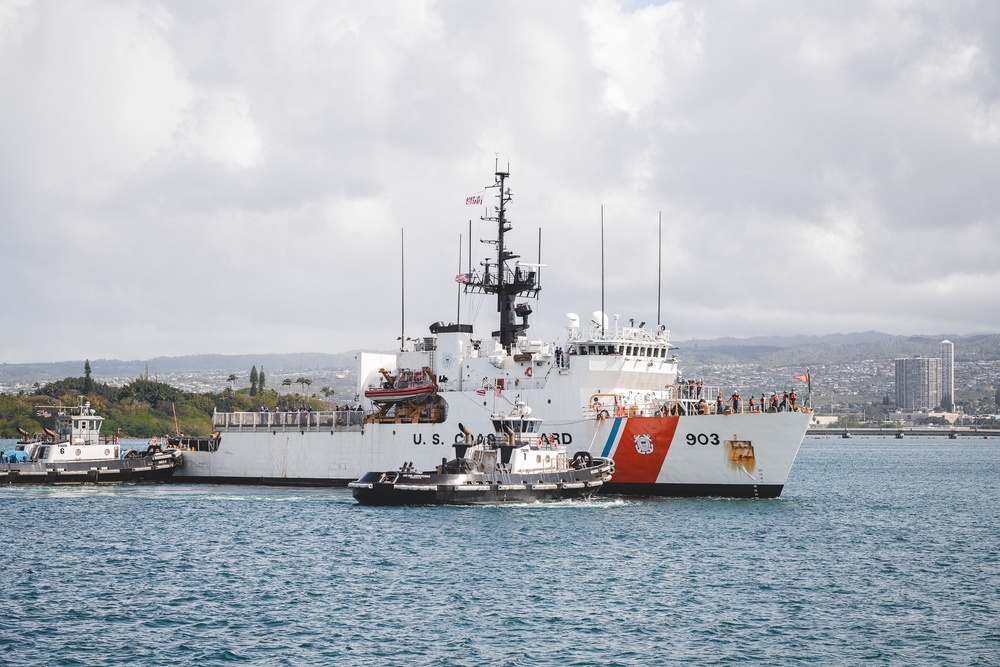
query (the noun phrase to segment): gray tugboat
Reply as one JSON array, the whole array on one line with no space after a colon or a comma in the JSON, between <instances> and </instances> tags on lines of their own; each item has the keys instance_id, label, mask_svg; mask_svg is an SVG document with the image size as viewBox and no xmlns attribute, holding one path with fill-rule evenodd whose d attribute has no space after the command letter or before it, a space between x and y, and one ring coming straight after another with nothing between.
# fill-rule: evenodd
<instances>
[{"instance_id":1,"label":"gray tugboat","mask_svg":"<svg viewBox=\"0 0 1000 667\"><path fill-rule=\"evenodd\" d=\"M464 439L455 444L456 458L445 460L432 471L419 471L407 462L397 471L369 472L349 485L357 502L364 505L495 504L510 502L528 502L585 498L594 495L613 473L614 463L610 458L597 458L584 451L578 452L570 459L565 448L553 442L557 439L541 432L542 420L530 417L530 409L518 402L511 413L491 415L494 434L475 436L459 423Z\"/></svg>"},{"instance_id":2,"label":"gray tugboat","mask_svg":"<svg viewBox=\"0 0 1000 667\"><path fill-rule=\"evenodd\" d=\"M173 449L161 449L154 438L144 452L121 450L117 435L101 438L100 431L104 418L97 415L88 402L81 402L77 407L43 406L55 410L55 430L45 429L43 434L30 435L22 430L23 438L15 444L14 448L0 453L0 483L64 484L159 481L167 480L183 462L181 453Z\"/></svg>"}]
</instances>

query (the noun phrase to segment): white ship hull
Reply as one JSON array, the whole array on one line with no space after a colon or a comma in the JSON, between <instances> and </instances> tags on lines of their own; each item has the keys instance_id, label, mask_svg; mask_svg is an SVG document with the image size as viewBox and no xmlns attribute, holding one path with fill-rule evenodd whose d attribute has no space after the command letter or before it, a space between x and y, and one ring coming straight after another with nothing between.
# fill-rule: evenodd
<instances>
[{"instance_id":1,"label":"white ship hull","mask_svg":"<svg viewBox=\"0 0 1000 667\"><path fill-rule=\"evenodd\" d=\"M544 419L544 431L570 452L582 451L615 459L615 475L602 491L630 495L777 497L785 484L812 414L804 412L671 416L553 418L540 407L533 414ZM451 444L462 440L459 422L477 436L493 433L489 419L493 396L486 400L471 392L447 395L448 401L467 405L452 409L446 422L437 424L392 423L345 424L359 413L334 413L347 417L321 424L324 413L284 415L301 424L237 427L222 431L215 451L184 451L184 466L175 475L175 479L189 481L289 485L345 485L370 471L396 469L405 461L420 469L429 469L455 454ZM243 417L256 418L255 413L244 413ZM524 398L531 405L531 391Z\"/></svg>"}]
</instances>

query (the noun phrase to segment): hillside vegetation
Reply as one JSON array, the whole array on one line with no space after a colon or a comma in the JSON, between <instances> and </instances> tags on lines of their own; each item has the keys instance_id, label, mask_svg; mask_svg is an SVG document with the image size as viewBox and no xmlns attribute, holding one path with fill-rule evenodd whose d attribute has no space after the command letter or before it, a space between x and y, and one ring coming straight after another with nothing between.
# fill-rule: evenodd
<instances>
[{"instance_id":1,"label":"hillside vegetation","mask_svg":"<svg viewBox=\"0 0 1000 667\"><path fill-rule=\"evenodd\" d=\"M325 409L325 405L315 398L309 399L295 393L280 394L273 390L265 390L251 397L249 388L234 392L230 388L218 393L189 393L143 376L120 387L99 383L91 383L90 391L84 392L87 377L67 378L41 386L33 394L0 395L0 438L19 438L18 427L29 433L40 433L44 427L51 428L55 418L42 416L47 412L54 413L53 406L76 406L81 397L90 402L97 414L105 418L102 434L110 435L120 429L120 437L147 438L178 432L190 435L209 435L212 429L211 418L214 411L246 411L265 406L272 410L307 404L315 409Z\"/></svg>"}]
</instances>

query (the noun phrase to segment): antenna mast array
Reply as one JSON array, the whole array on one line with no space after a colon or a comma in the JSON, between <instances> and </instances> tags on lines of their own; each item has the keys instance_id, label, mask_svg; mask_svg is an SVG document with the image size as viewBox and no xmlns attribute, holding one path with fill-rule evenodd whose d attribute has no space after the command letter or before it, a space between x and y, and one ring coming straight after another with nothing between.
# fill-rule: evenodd
<instances>
[{"instance_id":1,"label":"antenna mast array","mask_svg":"<svg viewBox=\"0 0 1000 667\"><path fill-rule=\"evenodd\" d=\"M506 215L507 204L512 200L510 189L505 185L510 171L500 171L497 166L494 185L486 189L498 189L499 206L494 206L494 215L485 215L480 219L497 223L497 236L495 240L484 240L483 242L496 244L497 248L495 263L488 259L483 262L483 273L475 275L466 284L466 291L473 293L497 294L497 309L500 316L500 329L491 334L498 338L507 352L511 352L517 337L528 329L528 317L532 311L531 305L523 302L515 305L515 299L520 295L534 299L540 290L537 268L522 267L519 262L512 262L520 257L507 249L505 242L505 233L513 229ZM517 323L517 316L522 320Z\"/></svg>"}]
</instances>

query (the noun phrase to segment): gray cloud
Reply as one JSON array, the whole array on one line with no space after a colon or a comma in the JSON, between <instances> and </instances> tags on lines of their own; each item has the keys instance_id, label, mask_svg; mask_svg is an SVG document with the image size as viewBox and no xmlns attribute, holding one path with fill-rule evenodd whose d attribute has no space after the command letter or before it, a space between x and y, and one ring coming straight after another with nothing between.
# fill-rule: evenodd
<instances>
[{"instance_id":1,"label":"gray cloud","mask_svg":"<svg viewBox=\"0 0 1000 667\"><path fill-rule=\"evenodd\" d=\"M775 1L763 3L385 3L246 2L237 5L11 2L0 7L0 218L6 261L1 360L8 362L110 357L391 348L399 332L400 228L406 229L406 335L422 335L431 321L455 319L459 243L490 234L463 198L491 182L495 154L512 170L514 241L525 258L534 262L542 228L543 289L533 334L554 338L569 310L585 316L601 307L600 216L605 211L606 310L652 323L657 317L657 214L663 215L663 319L675 337L843 332L874 329L897 333L998 331L1000 229L995 185L1000 174L1000 8L991 3L803 3ZM463 300L463 320L476 312L481 334L493 329L494 305ZM476 260L489 249L475 242Z\"/></svg>"}]
</instances>

